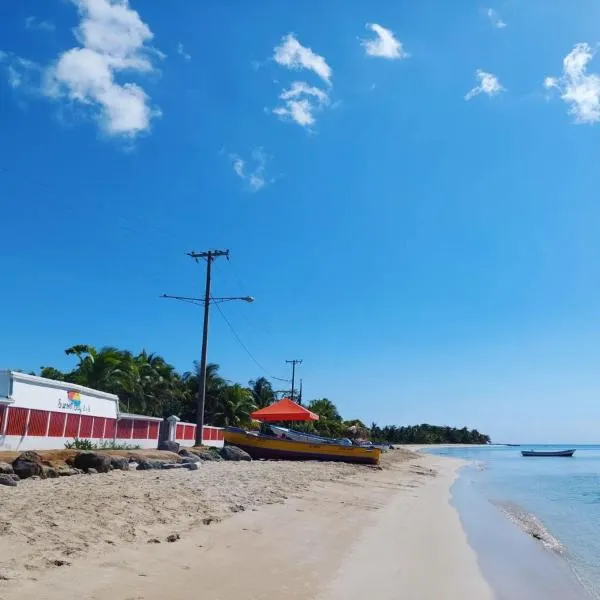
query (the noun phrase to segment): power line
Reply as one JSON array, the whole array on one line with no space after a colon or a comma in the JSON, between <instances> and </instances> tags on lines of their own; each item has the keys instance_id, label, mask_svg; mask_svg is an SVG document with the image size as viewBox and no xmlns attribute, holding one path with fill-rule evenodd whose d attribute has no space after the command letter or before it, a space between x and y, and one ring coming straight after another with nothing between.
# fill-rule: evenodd
<instances>
[{"instance_id":1,"label":"power line","mask_svg":"<svg viewBox=\"0 0 600 600\"><path fill-rule=\"evenodd\" d=\"M272 379L278 381L289 382L289 379L280 378L273 375L257 360L244 343L239 336L231 323L222 310L219 304L214 304L234 336L240 345L248 355L255 364Z\"/></svg>"}]
</instances>

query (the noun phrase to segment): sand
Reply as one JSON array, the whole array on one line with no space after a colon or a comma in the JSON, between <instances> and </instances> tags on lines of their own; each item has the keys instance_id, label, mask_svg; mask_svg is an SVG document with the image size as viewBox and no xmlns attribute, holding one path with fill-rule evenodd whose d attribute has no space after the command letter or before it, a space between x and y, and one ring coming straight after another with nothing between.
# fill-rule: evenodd
<instances>
[{"instance_id":1,"label":"sand","mask_svg":"<svg viewBox=\"0 0 600 600\"><path fill-rule=\"evenodd\" d=\"M460 462L451 459L392 451L385 456L383 469L328 463L256 462L250 463L203 463L198 471L123 472L20 483L18 488L0 489L0 599L5 600L57 600L76 596L80 600L157 600L199 597L208 600L260 600L283 594L289 600L331 600L375 597L379 600L459 599L490 600L494 597L479 569L475 555L468 544L458 516L449 503L449 490ZM170 534L180 538L172 543L166 541Z\"/></svg>"}]
</instances>

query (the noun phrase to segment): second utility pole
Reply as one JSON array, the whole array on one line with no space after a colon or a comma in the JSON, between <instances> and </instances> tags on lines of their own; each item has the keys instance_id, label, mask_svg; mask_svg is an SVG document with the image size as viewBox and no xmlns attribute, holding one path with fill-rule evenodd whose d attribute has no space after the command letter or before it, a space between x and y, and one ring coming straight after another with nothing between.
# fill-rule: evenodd
<instances>
[{"instance_id":1,"label":"second utility pole","mask_svg":"<svg viewBox=\"0 0 600 600\"><path fill-rule=\"evenodd\" d=\"M294 391L295 377L295 373L296 365L298 364L302 364L303 361L298 359L293 359L295 360L286 360L287 365L288 364L292 364L292 382L291 397L292 403L294 400Z\"/></svg>"},{"instance_id":2,"label":"second utility pole","mask_svg":"<svg viewBox=\"0 0 600 600\"><path fill-rule=\"evenodd\" d=\"M206 394L207 343L208 339L209 313L211 297L211 275L212 263L215 258L224 256L229 258L229 250L210 250L205 252L191 252L187 254L197 261L202 258L206 259L207 263L204 305L204 313L202 347L200 366L200 379L198 387L196 424L197 422L195 446L201 446L203 438L204 415Z\"/></svg>"}]
</instances>

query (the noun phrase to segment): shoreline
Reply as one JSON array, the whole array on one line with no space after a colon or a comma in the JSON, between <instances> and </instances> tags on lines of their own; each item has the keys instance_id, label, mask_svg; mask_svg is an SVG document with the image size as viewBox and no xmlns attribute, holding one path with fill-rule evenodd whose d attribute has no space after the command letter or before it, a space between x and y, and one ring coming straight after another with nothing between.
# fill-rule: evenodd
<instances>
[{"instance_id":1,"label":"shoreline","mask_svg":"<svg viewBox=\"0 0 600 600\"><path fill-rule=\"evenodd\" d=\"M112 600L117 589L120 597L141 599L188 598L191 590L210 600L262 599L284 592L289 600L336 600L376 595L380 600L397 599L399 591L411 598L492 600L493 594L482 573L455 508L450 505L450 489L462 461L393 451L386 455L384 470L326 463L296 463L268 462L203 464L198 472L122 473L32 482L17 489L21 497L11 499L12 488L0 494L0 535L11 543L0 544L0 576L22 563L21 573L0 582L2 600L57 600L76 595L82 600ZM179 534L175 543L166 543L167 534ZM113 524L101 526L112 514ZM34 505L46 498L44 508ZM14 517L7 530L7 515Z\"/></svg>"},{"instance_id":2,"label":"shoreline","mask_svg":"<svg viewBox=\"0 0 600 600\"><path fill-rule=\"evenodd\" d=\"M481 570L494 591L496 600L589 600L593 597L580 578L568 559L568 551L534 514L528 513L509 499L497 500L487 498L473 489L472 478L476 476L477 461L465 461L451 490L451 503L457 511L469 543L476 553Z\"/></svg>"}]
</instances>

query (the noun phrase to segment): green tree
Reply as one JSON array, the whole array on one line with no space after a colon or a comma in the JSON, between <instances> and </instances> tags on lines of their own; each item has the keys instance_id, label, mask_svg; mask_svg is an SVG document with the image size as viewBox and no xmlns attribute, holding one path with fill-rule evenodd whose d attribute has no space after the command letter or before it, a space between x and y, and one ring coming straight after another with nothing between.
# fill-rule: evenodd
<instances>
[{"instance_id":1,"label":"green tree","mask_svg":"<svg viewBox=\"0 0 600 600\"><path fill-rule=\"evenodd\" d=\"M259 409L264 408L275 402L276 396L271 383L264 376L257 379L249 381L250 388L254 402Z\"/></svg>"}]
</instances>

